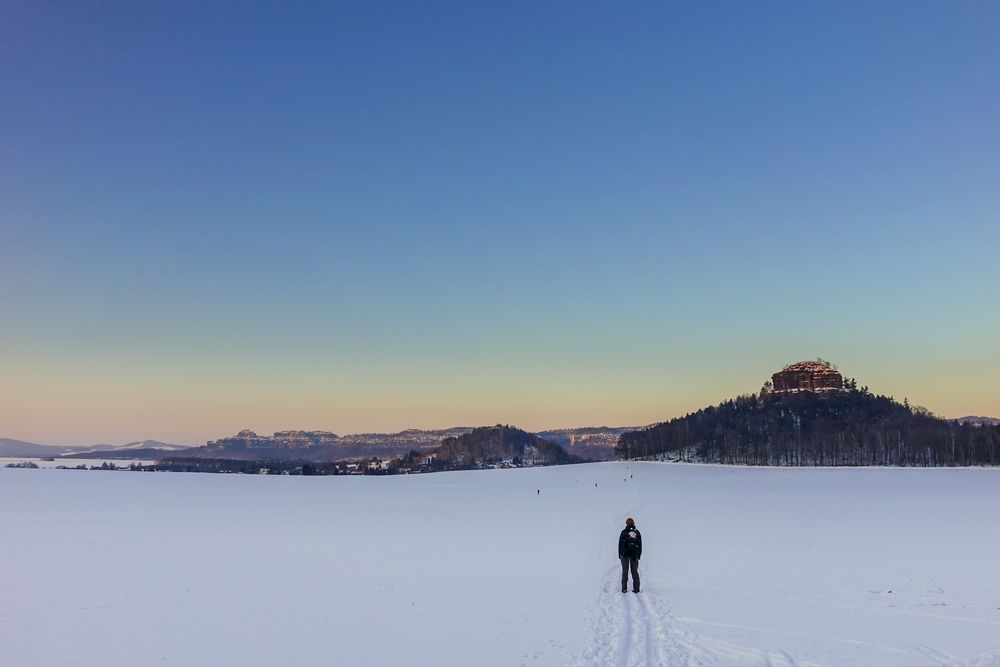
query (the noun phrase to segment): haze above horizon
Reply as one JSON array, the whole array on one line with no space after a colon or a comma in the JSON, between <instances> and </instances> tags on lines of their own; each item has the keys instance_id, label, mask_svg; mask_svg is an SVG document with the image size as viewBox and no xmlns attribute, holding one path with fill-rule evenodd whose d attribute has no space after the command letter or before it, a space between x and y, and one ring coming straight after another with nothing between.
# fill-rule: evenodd
<instances>
[{"instance_id":1,"label":"haze above horizon","mask_svg":"<svg viewBox=\"0 0 1000 667\"><path fill-rule=\"evenodd\" d=\"M685 4L655 6L406 4L365 5L213 3L111 4L4 3L0 18L0 436L36 442L124 442L149 438L193 445L241 430L322 429L347 433L505 423L531 430L605 424L649 424L754 390L786 363L823 356L863 385L951 417L1000 414L997 293L1000 239L1000 5L987 3Z\"/></svg>"}]
</instances>

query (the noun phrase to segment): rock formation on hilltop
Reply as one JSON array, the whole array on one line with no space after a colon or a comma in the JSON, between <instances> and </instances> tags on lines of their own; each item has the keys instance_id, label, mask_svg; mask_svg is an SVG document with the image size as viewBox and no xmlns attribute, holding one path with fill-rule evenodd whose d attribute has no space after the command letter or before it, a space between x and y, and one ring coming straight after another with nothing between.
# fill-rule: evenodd
<instances>
[{"instance_id":1,"label":"rock formation on hilltop","mask_svg":"<svg viewBox=\"0 0 1000 667\"><path fill-rule=\"evenodd\" d=\"M787 366L772 375L770 391L778 395L787 395L802 392L822 393L844 391L844 381L840 372L830 363L822 360L798 362Z\"/></svg>"}]
</instances>

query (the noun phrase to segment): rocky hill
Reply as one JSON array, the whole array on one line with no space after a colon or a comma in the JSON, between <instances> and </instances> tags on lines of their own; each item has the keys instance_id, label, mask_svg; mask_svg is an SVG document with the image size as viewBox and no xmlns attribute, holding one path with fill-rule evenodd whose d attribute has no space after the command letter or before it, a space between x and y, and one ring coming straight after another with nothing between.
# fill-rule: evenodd
<instances>
[{"instance_id":1,"label":"rocky hill","mask_svg":"<svg viewBox=\"0 0 1000 667\"><path fill-rule=\"evenodd\" d=\"M473 427L453 427L453 428L429 430L409 429L394 433L369 433L345 435L340 438L340 443L345 446L364 448L369 448L373 451L390 450L404 452L412 450L423 450L438 447L445 438L458 436L472 431Z\"/></svg>"},{"instance_id":2,"label":"rocky hill","mask_svg":"<svg viewBox=\"0 0 1000 667\"><path fill-rule=\"evenodd\" d=\"M642 430L622 433L617 450L625 458L652 457L688 461L752 465L888 466L959 466L1000 464L1000 427L988 424L964 424L936 417L927 410L870 393L866 387L858 389L852 380L844 391L832 392L765 393L745 395Z\"/></svg>"},{"instance_id":3,"label":"rocky hill","mask_svg":"<svg viewBox=\"0 0 1000 667\"><path fill-rule=\"evenodd\" d=\"M458 427L453 429L431 430L407 430L390 434L358 434L342 436L326 431L279 431L270 436L260 435L250 430L245 430L231 437L210 441L204 446L185 450L182 455L188 458L202 458L248 460L296 460L317 462L376 457L386 459L404 454L412 450L423 451L439 447L444 439L469 432L472 428Z\"/></svg>"}]
</instances>

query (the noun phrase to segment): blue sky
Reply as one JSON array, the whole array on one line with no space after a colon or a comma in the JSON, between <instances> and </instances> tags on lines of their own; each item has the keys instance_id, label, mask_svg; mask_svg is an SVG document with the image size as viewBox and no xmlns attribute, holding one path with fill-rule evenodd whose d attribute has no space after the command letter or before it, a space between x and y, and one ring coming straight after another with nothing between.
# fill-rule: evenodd
<instances>
[{"instance_id":1,"label":"blue sky","mask_svg":"<svg viewBox=\"0 0 1000 667\"><path fill-rule=\"evenodd\" d=\"M785 363L823 355L874 389L919 403L947 416L1000 411L997 297L1000 195L1000 8L995 3L704 3L610 6L579 3L430 4L232 3L0 3L0 340L0 435L53 442L151 437L194 443L239 429L322 428L345 432L505 421L533 428L604 423L649 424L751 390Z\"/></svg>"}]
</instances>

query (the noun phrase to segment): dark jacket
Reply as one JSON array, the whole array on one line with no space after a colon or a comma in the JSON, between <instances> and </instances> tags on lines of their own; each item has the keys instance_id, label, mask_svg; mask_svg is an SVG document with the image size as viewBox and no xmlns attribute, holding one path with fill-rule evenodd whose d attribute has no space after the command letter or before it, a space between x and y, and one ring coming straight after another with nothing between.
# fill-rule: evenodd
<instances>
[{"instance_id":1,"label":"dark jacket","mask_svg":"<svg viewBox=\"0 0 1000 667\"><path fill-rule=\"evenodd\" d=\"M626 527L620 534L618 546L618 554L619 558L625 557L625 551L626 537L629 532L635 532L638 539L638 552L636 556L637 558L641 558L642 548L642 541L641 534L637 528L631 527L633 528Z\"/></svg>"}]
</instances>

